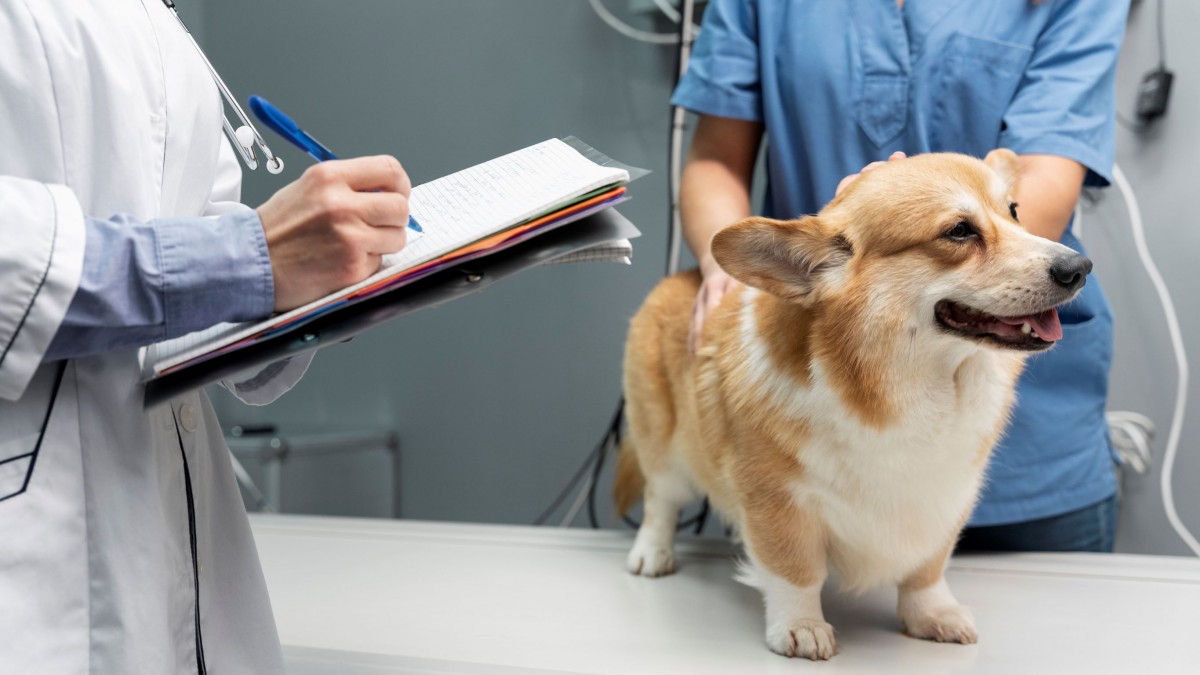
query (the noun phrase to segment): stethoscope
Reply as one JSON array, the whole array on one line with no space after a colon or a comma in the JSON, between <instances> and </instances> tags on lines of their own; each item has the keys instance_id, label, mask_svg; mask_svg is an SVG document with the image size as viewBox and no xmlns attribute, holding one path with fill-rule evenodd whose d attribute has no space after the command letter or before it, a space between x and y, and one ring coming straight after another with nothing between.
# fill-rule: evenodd
<instances>
[{"instance_id":1,"label":"stethoscope","mask_svg":"<svg viewBox=\"0 0 1200 675\"><path fill-rule=\"evenodd\" d=\"M223 108L223 127L225 133L249 169L254 170L258 168L258 161L254 149L256 145L265 157L265 167L270 174L280 174L284 167L283 160L274 154L220 76L199 45L195 40L179 15L173 0L163 0L164 5L171 11L200 56L222 96L225 106L232 108L241 124L235 130Z\"/></svg>"}]
</instances>

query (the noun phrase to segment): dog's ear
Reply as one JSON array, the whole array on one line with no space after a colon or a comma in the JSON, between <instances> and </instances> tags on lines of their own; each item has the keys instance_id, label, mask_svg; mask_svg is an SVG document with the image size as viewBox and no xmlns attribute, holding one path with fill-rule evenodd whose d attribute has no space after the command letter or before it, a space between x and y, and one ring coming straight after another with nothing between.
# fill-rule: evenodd
<instances>
[{"instance_id":1,"label":"dog's ear","mask_svg":"<svg viewBox=\"0 0 1200 675\"><path fill-rule=\"evenodd\" d=\"M988 153L983 161L1002 178L1010 192L1016 187L1020 172L1020 163L1017 155L1011 150L1004 148L998 148Z\"/></svg>"},{"instance_id":2,"label":"dog's ear","mask_svg":"<svg viewBox=\"0 0 1200 675\"><path fill-rule=\"evenodd\" d=\"M831 272L845 265L854 252L846 237L828 232L818 217L808 216L796 221L782 221L756 217L742 221L718 232L712 240L713 257L727 273L743 283L789 300L804 303L810 300L824 278Z\"/></svg>"}]
</instances>

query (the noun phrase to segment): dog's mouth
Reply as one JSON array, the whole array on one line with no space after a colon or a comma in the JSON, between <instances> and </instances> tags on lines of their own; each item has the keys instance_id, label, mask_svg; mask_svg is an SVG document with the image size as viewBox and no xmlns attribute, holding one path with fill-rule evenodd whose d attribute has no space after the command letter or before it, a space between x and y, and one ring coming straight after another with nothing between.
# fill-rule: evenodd
<instances>
[{"instance_id":1,"label":"dog's mouth","mask_svg":"<svg viewBox=\"0 0 1200 675\"><path fill-rule=\"evenodd\" d=\"M1006 348L1027 351L1038 351L1046 349L1062 338L1063 333L1056 308L1051 308L1036 314L1010 317L993 316L949 300L941 300L935 307L935 319L941 327L951 333L971 339L986 341Z\"/></svg>"}]
</instances>

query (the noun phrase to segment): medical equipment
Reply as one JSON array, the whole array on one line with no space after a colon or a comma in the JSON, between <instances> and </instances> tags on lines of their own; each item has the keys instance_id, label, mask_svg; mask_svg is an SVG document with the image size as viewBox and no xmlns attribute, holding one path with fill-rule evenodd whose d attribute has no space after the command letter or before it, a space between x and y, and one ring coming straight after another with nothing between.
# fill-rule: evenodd
<instances>
[{"instance_id":1,"label":"medical equipment","mask_svg":"<svg viewBox=\"0 0 1200 675\"><path fill-rule=\"evenodd\" d=\"M241 124L238 128L234 128L229 120L228 115L223 113L223 127L227 136L249 169L254 170L258 168L258 161L254 149L256 144L265 157L267 171L272 174L280 174L284 167L283 161L272 152L261 135L246 114L190 32L177 11L174 0L163 0L164 5L171 11L200 56L222 96L225 105L234 111Z\"/></svg>"},{"instance_id":2,"label":"medical equipment","mask_svg":"<svg viewBox=\"0 0 1200 675\"><path fill-rule=\"evenodd\" d=\"M1164 16L1164 0L1159 0L1156 11L1159 60L1157 68L1145 74L1138 90L1137 109L1137 118L1144 124L1150 122L1166 113L1174 74L1166 67Z\"/></svg>"}]
</instances>

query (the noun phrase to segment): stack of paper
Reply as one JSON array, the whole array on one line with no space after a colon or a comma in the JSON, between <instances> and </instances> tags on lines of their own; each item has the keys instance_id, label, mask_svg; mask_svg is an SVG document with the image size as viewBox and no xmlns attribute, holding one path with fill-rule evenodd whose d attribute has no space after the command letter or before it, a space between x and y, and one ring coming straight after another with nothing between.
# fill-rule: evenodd
<instances>
[{"instance_id":1,"label":"stack of paper","mask_svg":"<svg viewBox=\"0 0 1200 675\"><path fill-rule=\"evenodd\" d=\"M254 324L225 324L150 347L144 359L147 380L195 365L297 327L333 310L388 292L446 268L497 252L626 200L626 187L631 177L626 169L597 164L563 141L552 139L414 188L410 200L411 213L425 231L397 254L383 256L383 268L370 278L291 311ZM633 249L627 239L590 248L568 257L573 261L594 260L627 260Z\"/></svg>"}]
</instances>

